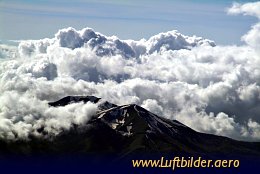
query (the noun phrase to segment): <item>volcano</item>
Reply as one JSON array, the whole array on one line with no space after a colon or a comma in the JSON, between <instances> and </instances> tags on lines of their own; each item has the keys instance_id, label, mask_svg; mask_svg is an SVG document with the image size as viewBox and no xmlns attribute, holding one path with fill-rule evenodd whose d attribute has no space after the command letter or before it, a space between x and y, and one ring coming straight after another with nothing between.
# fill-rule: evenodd
<instances>
[{"instance_id":1,"label":"volcano","mask_svg":"<svg viewBox=\"0 0 260 174\"><path fill-rule=\"evenodd\" d=\"M86 103L88 102L97 103L99 108L96 114L84 125L73 125L70 130L65 130L60 134L50 139L42 139L32 136L30 141L25 141L21 140L8 142L1 139L0 146L0 155L4 156L12 154L26 155L37 154L101 154L112 154L121 157L126 157L133 154L170 153L205 155L209 155L220 154L228 156L240 155L249 156L260 156L260 142L246 142L234 140L226 137L202 133L196 131L183 124L176 120L171 120L158 116L135 104L123 105L119 106L108 102L94 96L68 96L57 101L48 103L50 107L62 107L72 103L82 102Z\"/></svg>"}]
</instances>

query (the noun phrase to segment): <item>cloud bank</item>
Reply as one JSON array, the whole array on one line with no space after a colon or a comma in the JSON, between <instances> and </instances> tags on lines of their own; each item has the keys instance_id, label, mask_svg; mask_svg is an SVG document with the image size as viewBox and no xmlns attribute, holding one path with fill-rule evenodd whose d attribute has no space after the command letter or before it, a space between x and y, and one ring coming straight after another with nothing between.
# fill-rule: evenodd
<instances>
[{"instance_id":1,"label":"cloud bank","mask_svg":"<svg viewBox=\"0 0 260 174\"><path fill-rule=\"evenodd\" d=\"M260 57L259 50L260 46L259 23L252 25L252 29L241 38L246 42L241 46L217 46L213 41L194 36L186 36L176 31L170 31L153 36L149 39L136 41L132 40L121 40L115 36L108 37L89 28L78 31L72 28L62 29L56 33L54 38L49 39L21 41L17 49L16 57L6 56L0 62L0 137L7 139L29 139L30 135L42 137L47 136L54 136L67 129L73 124L83 125L97 111L97 105L79 103L57 108L52 108L47 105L47 101L53 101L68 95L94 95L116 104L123 104L136 103L159 115L172 119L176 119L198 131L226 136L241 140L260 141ZM255 3L235 4L229 9L227 13L250 15L260 18L260 2ZM46 134L40 134L39 129L43 129Z\"/></svg>"}]
</instances>

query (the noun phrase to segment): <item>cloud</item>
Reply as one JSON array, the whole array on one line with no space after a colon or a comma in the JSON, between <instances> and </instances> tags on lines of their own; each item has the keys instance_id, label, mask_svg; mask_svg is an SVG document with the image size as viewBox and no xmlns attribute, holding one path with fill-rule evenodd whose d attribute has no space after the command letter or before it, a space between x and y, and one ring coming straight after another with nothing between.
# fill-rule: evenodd
<instances>
[{"instance_id":1,"label":"cloud","mask_svg":"<svg viewBox=\"0 0 260 174\"><path fill-rule=\"evenodd\" d=\"M18 55L18 51L16 47L11 45L9 45L1 44L1 41L0 44L0 60L6 58L16 58Z\"/></svg>"},{"instance_id":2,"label":"cloud","mask_svg":"<svg viewBox=\"0 0 260 174\"><path fill-rule=\"evenodd\" d=\"M151 112L158 115L162 115L163 114L163 110L162 106L160 106L156 100L152 99L146 99L148 100L144 100L142 105L141 106L147 109Z\"/></svg>"},{"instance_id":3,"label":"cloud","mask_svg":"<svg viewBox=\"0 0 260 174\"><path fill-rule=\"evenodd\" d=\"M164 117L178 120L198 131L226 136L241 140L260 141L259 126L260 120L259 116L260 108L260 59L258 49L260 44L258 40L259 24L255 24L249 32L242 37L245 41L245 45L239 46L218 46L212 41L194 36L186 36L176 31L171 31L157 34L149 39L136 40L121 40L115 36L106 36L90 28L86 28L78 31L72 28L61 29L55 34L54 38L38 40L21 41L17 49L17 55L11 59L7 55L0 63L0 96L1 100L0 107L0 138L15 139L21 138L26 139L31 135L44 137L45 136L36 130L46 130L48 136L55 136L63 130L69 129L72 124L83 124L95 113L97 106L90 103L85 104L79 103L57 108L50 108L46 103L68 95L94 95L116 104L123 104L136 103L157 114ZM234 4L228 12L235 14L241 13L258 17L258 2L253 5L243 4Z\"/></svg>"},{"instance_id":4,"label":"cloud","mask_svg":"<svg viewBox=\"0 0 260 174\"><path fill-rule=\"evenodd\" d=\"M238 3L234 3L232 7L228 9L228 13L231 14L241 14L253 16L258 17L260 20L260 10L259 12L260 6L260 2L253 2L249 3L242 4Z\"/></svg>"},{"instance_id":5,"label":"cloud","mask_svg":"<svg viewBox=\"0 0 260 174\"><path fill-rule=\"evenodd\" d=\"M241 4L237 3L234 3L232 7L228 9L228 13L231 14L240 14L252 16L257 17L259 20L260 18L260 2L254 2L250 3ZM260 22L256 23L258 24L253 25L250 31L242 37L242 40L252 47L259 53L260 47L260 34L259 36L260 30Z\"/></svg>"},{"instance_id":6,"label":"cloud","mask_svg":"<svg viewBox=\"0 0 260 174\"><path fill-rule=\"evenodd\" d=\"M6 92L0 96L1 101L0 106L1 110L0 115L0 138L4 138L10 140L17 139L21 139L28 140L30 136L33 136L45 138L49 138L56 135L65 130L69 130L72 126L72 124L83 125L87 121L96 113L97 109L97 105L88 102L87 104L81 103L70 104L64 107L49 107L47 101L41 101L27 93L23 94L19 94L13 91L14 92Z\"/></svg>"},{"instance_id":7,"label":"cloud","mask_svg":"<svg viewBox=\"0 0 260 174\"><path fill-rule=\"evenodd\" d=\"M259 53L260 46L259 46L260 44L260 38L259 34L260 32L260 23L255 24L257 25L252 26L251 30L245 35L242 38L242 40L246 42L249 45L254 48L255 48L255 49L259 54L260 52ZM260 11L260 8L259 9Z\"/></svg>"},{"instance_id":8,"label":"cloud","mask_svg":"<svg viewBox=\"0 0 260 174\"><path fill-rule=\"evenodd\" d=\"M38 54L41 53L46 53L48 47L60 47L72 49L80 48L84 47L92 50L96 55L101 56L108 56L121 55L127 58L134 57L138 57L145 54L150 54L154 52L158 52L161 50L172 50L189 49L196 46L205 45L215 46L215 43L213 41L199 37L194 36L190 37L183 35L175 30L164 33L161 33L152 37L148 40L143 39L139 41L128 40L124 41L114 36L109 37L97 32L90 28L85 28L79 31L78 31L71 27L69 27L58 31L53 39L49 39L25 41L21 42L19 46L19 51L21 55L26 56L30 56L34 53Z\"/></svg>"}]
</instances>

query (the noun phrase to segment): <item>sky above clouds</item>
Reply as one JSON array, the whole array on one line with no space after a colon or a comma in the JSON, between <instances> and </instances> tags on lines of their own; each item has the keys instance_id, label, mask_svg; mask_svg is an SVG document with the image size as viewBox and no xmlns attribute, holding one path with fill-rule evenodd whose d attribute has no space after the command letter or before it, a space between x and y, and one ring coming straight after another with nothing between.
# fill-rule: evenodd
<instances>
[{"instance_id":1,"label":"sky above clouds","mask_svg":"<svg viewBox=\"0 0 260 174\"><path fill-rule=\"evenodd\" d=\"M73 2L69 1L36 1L22 1L12 1L4 2L6 8L0 10L12 20L19 20L12 23L13 29L7 30L8 25L4 25L1 31L5 30L9 39L30 38L19 42L17 46L6 44L0 44L0 138L13 140L20 139L28 139L31 135L39 137L58 135L63 129L68 129L74 124L83 125L97 111L97 105L89 103L71 104L65 107L53 108L48 106L48 102L57 100L68 95L93 95L119 105L133 103L137 104L161 116L171 119L176 119L198 131L225 136L241 140L254 141L260 141L260 20L260 1L251 3L245 2L231 4L227 1L210 2L201 0L198 5L191 1L159 1L149 1L150 3L131 1L78 1ZM190 24L187 33L175 30L171 26L174 20L185 28L185 23ZM69 23L75 20L81 22L88 16L93 23L87 21L81 29L77 23ZM43 135L36 131L41 127L49 134ZM242 32L234 43L232 37L238 34ZM42 35L50 35L54 36L43 39ZM218 44L218 39L224 39L223 44ZM98 25L93 29L84 26ZM177 10L172 11L173 2ZM196 34L199 25L202 29ZM60 24L71 26L63 28ZM61 28L53 32L56 26ZM199 23L198 16L203 17ZM193 32L197 35L204 37L193 36ZM169 32L166 24L170 25ZM1 18L6 22L8 18ZM41 37L41 39L31 40L36 38ZM73 9L76 5L78 10Z\"/></svg>"},{"instance_id":2,"label":"sky above clouds","mask_svg":"<svg viewBox=\"0 0 260 174\"><path fill-rule=\"evenodd\" d=\"M255 19L248 17L236 17L227 15L226 10L233 2L233 0L220 0L216 1L200 0L162 0L158 1L154 0L134 0L130 1L108 0L77 0L73 1L65 0L0 0L0 40L38 39L47 37L51 38L58 29L72 26L77 29L88 27L94 28L98 31L107 35L115 35L123 39L135 39L148 38L158 33L173 30L177 30L187 35L196 35L211 39L220 44L241 44L240 36L248 30ZM249 2L246 0L241 0L237 2Z\"/></svg>"}]
</instances>

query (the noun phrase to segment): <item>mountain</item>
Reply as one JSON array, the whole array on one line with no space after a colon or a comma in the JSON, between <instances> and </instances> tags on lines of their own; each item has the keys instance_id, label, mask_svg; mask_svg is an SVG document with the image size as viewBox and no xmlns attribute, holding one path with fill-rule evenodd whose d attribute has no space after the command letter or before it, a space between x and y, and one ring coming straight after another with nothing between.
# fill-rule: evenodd
<instances>
[{"instance_id":1,"label":"mountain","mask_svg":"<svg viewBox=\"0 0 260 174\"><path fill-rule=\"evenodd\" d=\"M171 153L207 155L221 154L227 156L239 155L252 156L260 156L260 142L246 142L238 141L225 137L202 133L197 132L181 123L175 120L170 120L156 115L137 105L133 104L118 106L103 100L94 96L68 96L57 101L49 103L50 107L61 107L72 103L83 102L85 103L90 102L99 104L99 110L84 126L74 125L70 130L64 131L57 136L50 139L43 139L32 137L30 141L25 141L21 140L13 142L9 142L2 140L0 142L0 156L7 156L11 154L20 154L24 155L39 154L105 154L109 154L124 157L135 154L141 153L145 154L154 153Z\"/></svg>"}]
</instances>

